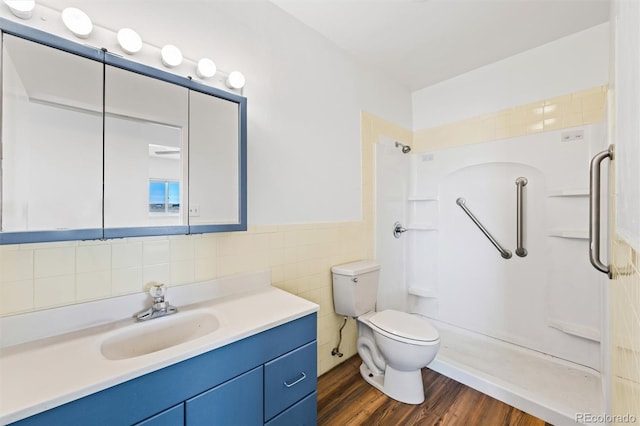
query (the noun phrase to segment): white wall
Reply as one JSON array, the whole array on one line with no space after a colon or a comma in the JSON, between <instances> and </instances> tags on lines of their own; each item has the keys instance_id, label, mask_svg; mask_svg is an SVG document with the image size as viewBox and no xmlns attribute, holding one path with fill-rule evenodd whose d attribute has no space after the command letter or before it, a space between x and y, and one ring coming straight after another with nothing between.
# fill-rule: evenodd
<instances>
[{"instance_id":1,"label":"white wall","mask_svg":"<svg viewBox=\"0 0 640 426\"><path fill-rule=\"evenodd\" d=\"M609 24L605 23L480 68L412 93L413 109L413 130L429 128L504 109L607 84L609 64Z\"/></svg>"},{"instance_id":2,"label":"white wall","mask_svg":"<svg viewBox=\"0 0 640 426\"><path fill-rule=\"evenodd\" d=\"M360 112L364 110L411 129L411 100L409 91L358 63L330 42L267 1L233 2L188 2L153 2L149 1L115 2L105 1L74 1L73 6L81 7L97 23L114 30L127 26L136 29L146 42L159 46L168 43L177 45L186 57L196 59L208 55L217 62L219 68L228 72L237 69L245 74L248 83L243 93L248 99L249 224L343 221L359 220L361 216L361 188ZM59 10L72 5L68 0L47 0L46 4ZM88 38L87 43L100 45L99 41Z\"/></svg>"}]
</instances>

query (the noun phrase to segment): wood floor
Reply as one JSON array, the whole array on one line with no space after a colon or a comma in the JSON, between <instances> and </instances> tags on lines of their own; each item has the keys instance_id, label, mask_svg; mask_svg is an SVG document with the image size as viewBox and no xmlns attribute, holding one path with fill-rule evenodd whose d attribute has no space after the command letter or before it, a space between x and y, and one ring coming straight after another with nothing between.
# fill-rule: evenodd
<instances>
[{"instance_id":1,"label":"wood floor","mask_svg":"<svg viewBox=\"0 0 640 426\"><path fill-rule=\"evenodd\" d=\"M420 405L409 405L398 402L388 397L364 381L359 373L360 358L356 355L319 378L318 385L318 425L342 426L371 425L408 426L412 425L469 426L501 426L505 425L532 426L545 426L545 422L426 368L422 370L425 386L425 402Z\"/></svg>"}]
</instances>

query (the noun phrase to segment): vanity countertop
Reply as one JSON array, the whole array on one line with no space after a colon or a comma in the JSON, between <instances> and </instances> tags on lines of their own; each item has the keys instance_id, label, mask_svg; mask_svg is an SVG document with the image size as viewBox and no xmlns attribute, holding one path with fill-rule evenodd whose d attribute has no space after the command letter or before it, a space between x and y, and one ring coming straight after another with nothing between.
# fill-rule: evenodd
<instances>
[{"instance_id":1,"label":"vanity countertop","mask_svg":"<svg viewBox=\"0 0 640 426\"><path fill-rule=\"evenodd\" d=\"M132 358L116 360L107 359L101 354L100 343L115 330L128 326L135 327L133 317L10 346L0 350L0 424L10 423L63 404L234 342L312 313L318 311L318 305L274 287L267 283L249 289L241 287L231 292L218 292L218 297L205 301L184 306L178 305L181 313L203 311L213 314L220 323L219 328L212 333L163 350ZM167 300L171 301L172 288L168 290Z\"/></svg>"}]
</instances>

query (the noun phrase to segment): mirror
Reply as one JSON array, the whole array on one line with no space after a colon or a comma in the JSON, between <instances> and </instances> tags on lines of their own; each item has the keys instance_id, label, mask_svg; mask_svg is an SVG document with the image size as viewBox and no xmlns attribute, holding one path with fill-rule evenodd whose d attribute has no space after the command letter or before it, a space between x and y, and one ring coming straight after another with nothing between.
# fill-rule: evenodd
<instances>
[{"instance_id":1,"label":"mirror","mask_svg":"<svg viewBox=\"0 0 640 426\"><path fill-rule=\"evenodd\" d=\"M0 18L3 40L2 63L2 157L0 180L0 244L233 231L247 229L246 182L246 98L192 81L187 78L137 63L95 48L76 43Z\"/></svg>"},{"instance_id":2,"label":"mirror","mask_svg":"<svg viewBox=\"0 0 640 426\"><path fill-rule=\"evenodd\" d=\"M240 205L239 192L240 188L239 159L240 146L238 137L239 119L239 104L191 90L189 95L190 116L189 173L191 180L189 191L189 225L226 224L236 224L240 222Z\"/></svg>"},{"instance_id":3,"label":"mirror","mask_svg":"<svg viewBox=\"0 0 640 426\"><path fill-rule=\"evenodd\" d=\"M93 238L101 237L102 212L102 63L3 33L2 57L2 157L1 196L2 202L1 229L3 233L94 229ZM62 234L57 239L67 239Z\"/></svg>"},{"instance_id":4,"label":"mirror","mask_svg":"<svg viewBox=\"0 0 640 426\"><path fill-rule=\"evenodd\" d=\"M186 156L189 131L189 92L186 88L112 66L105 66L105 120L104 133L105 155L104 229L121 228L162 227L187 225L187 165ZM129 229L127 235L140 234L136 230ZM186 227L179 232L186 233Z\"/></svg>"}]
</instances>

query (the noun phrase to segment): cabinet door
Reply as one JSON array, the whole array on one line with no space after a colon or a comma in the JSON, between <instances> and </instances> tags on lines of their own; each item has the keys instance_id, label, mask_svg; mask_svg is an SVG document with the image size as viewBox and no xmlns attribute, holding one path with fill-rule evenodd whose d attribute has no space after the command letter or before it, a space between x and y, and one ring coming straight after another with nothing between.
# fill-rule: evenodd
<instances>
[{"instance_id":1,"label":"cabinet door","mask_svg":"<svg viewBox=\"0 0 640 426\"><path fill-rule=\"evenodd\" d=\"M260 366L186 401L186 426L235 425L251 426L263 424L263 368Z\"/></svg>"},{"instance_id":2,"label":"cabinet door","mask_svg":"<svg viewBox=\"0 0 640 426\"><path fill-rule=\"evenodd\" d=\"M1 216L0 225L0 241L9 243L79 239L94 239L102 237L102 92L103 68L96 50L78 48L75 54L3 33L2 57L1 132L0 157L2 161L0 181Z\"/></svg>"},{"instance_id":3,"label":"cabinet door","mask_svg":"<svg viewBox=\"0 0 640 426\"><path fill-rule=\"evenodd\" d=\"M135 426L180 426L184 425L184 405L185 404L181 403L152 417L141 422Z\"/></svg>"}]
</instances>

